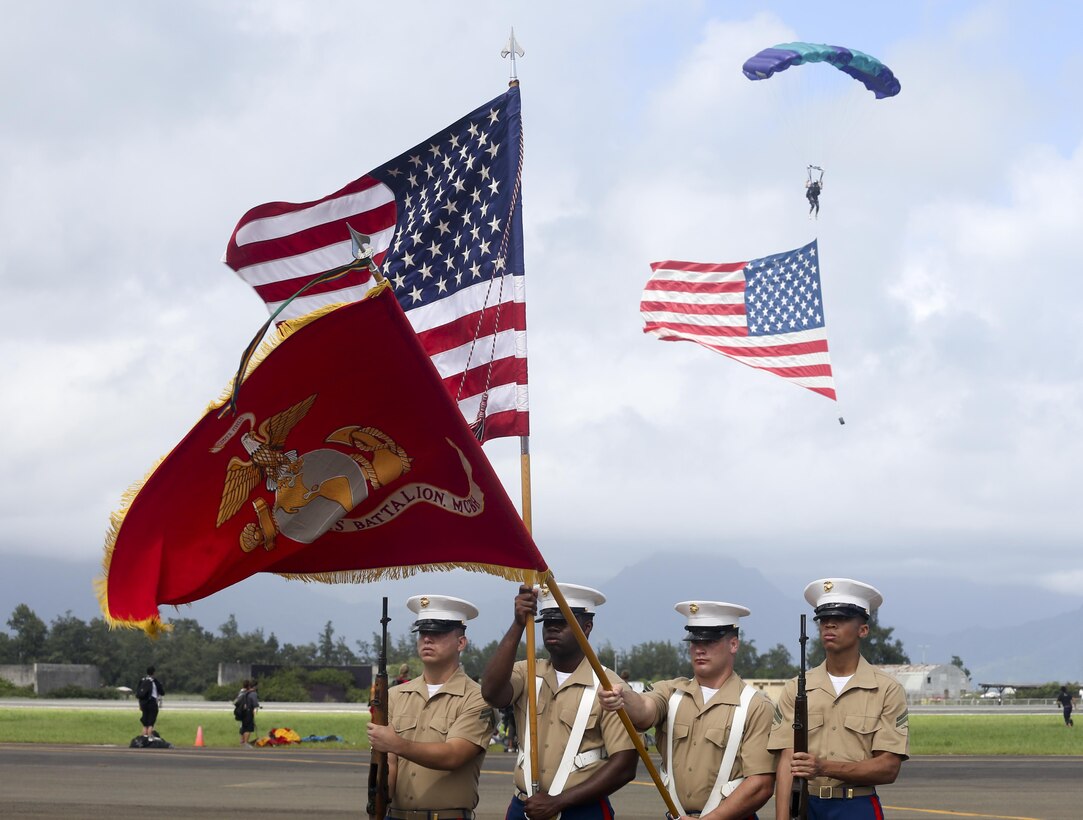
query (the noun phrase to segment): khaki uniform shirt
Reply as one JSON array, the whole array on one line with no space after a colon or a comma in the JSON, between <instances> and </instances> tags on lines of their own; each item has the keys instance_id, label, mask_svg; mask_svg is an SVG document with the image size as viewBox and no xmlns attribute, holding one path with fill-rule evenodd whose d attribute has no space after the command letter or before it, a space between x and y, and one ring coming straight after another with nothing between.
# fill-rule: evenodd
<instances>
[{"instance_id":1,"label":"khaki uniform shirt","mask_svg":"<svg viewBox=\"0 0 1083 820\"><path fill-rule=\"evenodd\" d=\"M389 723L399 735L411 741L443 743L452 738L463 738L484 750L456 771L445 771L425 768L402 757L398 757L396 787L390 799L393 808L434 810L455 808L474 809L478 803L478 781L484 757L494 729L493 711L483 700L479 684L470 679L460 667L431 699L423 675L389 690Z\"/></svg>"},{"instance_id":2,"label":"khaki uniform shirt","mask_svg":"<svg viewBox=\"0 0 1083 820\"><path fill-rule=\"evenodd\" d=\"M585 658L559 689L555 672L549 660L536 661L536 674L543 679L538 698L538 738L530 738L538 750L540 772L535 775L541 790L547 792L554 778L569 740L584 689L593 684L593 672ZM616 713L604 712L596 695L577 754L604 747L610 756L618 751L634 749L634 744ZM513 701L521 745L527 731L526 661L519 661L514 665L512 673ZM564 787L565 791L586 781L606 762L601 759L579 770L572 770ZM526 784L522 767L515 769L515 782L519 790L525 792ZM611 681L619 679L613 671L606 669L606 675Z\"/></svg>"},{"instance_id":3,"label":"khaki uniform shirt","mask_svg":"<svg viewBox=\"0 0 1083 820\"><path fill-rule=\"evenodd\" d=\"M908 711L904 691L895 679L872 666L863 658L859 658L857 670L840 695L836 695L834 687L826 671L826 663L808 671L806 678L809 719L809 751L813 756L827 760L858 762L871 758L876 751L886 751L908 758ZM796 678L787 683L776 707L768 749L781 750L793 747L793 724ZM810 780L810 788L841 785L842 781L824 777Z\"/></svg>"},{"instance_id":4,"label":"khaki uniform shirt","mask_svg":"<svg viewBox=\"0 0 1083 820\"><path fill-rule=\"evenodd\" d=\"M733 723L733 719L745 683L733 673L708 702L704 703L700 683L686 678L658 682L644 695L655 709L658 740L657 744L682 806L687 811L700 811L706 803L714 787ZM769 697L758 691L749 705L743 734L732 774L722 773L726 780L758 774L775 774L778 756L767 749L767 739L771 729L772 707ZM673 762L666 760L669 699L675 691L685 692L678 707L674 723Z\"/></svg>"}]
</instances>

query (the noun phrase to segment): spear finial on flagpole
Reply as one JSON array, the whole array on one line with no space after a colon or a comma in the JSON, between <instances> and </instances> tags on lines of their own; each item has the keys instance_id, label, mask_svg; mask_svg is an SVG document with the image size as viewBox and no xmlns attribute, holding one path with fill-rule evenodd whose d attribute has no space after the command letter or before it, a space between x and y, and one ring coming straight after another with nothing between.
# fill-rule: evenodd
<instances>
[{"instance_id":1,"label":"spear finial on flagpole","mask_svg":"<svg viewBox=\"0 0 1083 820\"><path fill-rule=\"evenodd\" d=\"M359 232L347 223L348 230L351 237L351 249L353 258L366 266L378 284L382 284L385 280L380 266L376 264L374 257L376 253L371 244L371 236Z\"/></svg>"},{"instance_id":2,"label":"spear finial on flagpole","mask_svg":"<svg viewBox=\"0 0 1083 820\"><path fill-rule=\"evenodd\" d=\"M512 27L510 33L509 39L501 53L502 58L508 58L510 54L511 61L509 83L510 86L518 85L518 81L516 69L516 57L522 57L526 54L516 41L514 33L514 28Z\"/></svg>"}]
</instances>

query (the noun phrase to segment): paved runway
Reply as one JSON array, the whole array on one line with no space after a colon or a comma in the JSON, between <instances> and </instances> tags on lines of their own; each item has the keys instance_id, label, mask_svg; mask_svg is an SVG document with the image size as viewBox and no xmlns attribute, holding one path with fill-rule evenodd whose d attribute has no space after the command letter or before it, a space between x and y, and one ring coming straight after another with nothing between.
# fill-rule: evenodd
<instances>
[{"instance_id":1,"label":"paved runway","mask_svg":"<svg viewBox=\"0 0 1083 820\"><path fill-rule=\"evenodd\" d=\"M171 818L318 817L363 817L368 766L367 753L295 748L232 750L181 748L170 750L135 750L126 748L0 744L0 815L6 818ZM1079 820L1083 815L1083 758L1046 757L1028 758L921 757L905 763L899 782L880 791L888 818L983 818L997 820ZM494 752L484 762L478 817L482 820L501 820L510 794L512 756ZM664 814L664 805L642 769L638 779L613 797L619 820L660 819ZM761 818L773 818L770 806L760 812Z\"/></svg>"}]
</instances>

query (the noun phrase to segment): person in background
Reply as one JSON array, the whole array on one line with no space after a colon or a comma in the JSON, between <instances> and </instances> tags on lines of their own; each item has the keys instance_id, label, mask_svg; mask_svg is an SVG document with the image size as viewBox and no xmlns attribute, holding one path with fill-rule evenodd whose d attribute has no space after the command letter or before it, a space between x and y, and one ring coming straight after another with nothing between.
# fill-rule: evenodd
<instances>
[{"instance_id":1,"label":"person in background","mask_svg":"<svg viewBox=\"0 0 1083 820\"><path fill-rule=\"evenodd\" d=\"M1073 710L1074 702L1073 698L1068 692L1065 686L1061 686L1060 692L1056 699L1057 703L1063 707L1063 717L1066 726L1073 727L1074 725L1071 715Z\"/></svg>"},{"instance_id":2,"label":"person in background","mask_svg":"<svg viewBox=\"0 0 1083 820\"><path fill-rule=\"evenodd\" d=\"M247 686L244 691L243 712L240 728L241 742L242 747L252 747L250 740L251 733L255 731L255 712L260 706L258 695L258 680L247 681Z\"/></svg>"},{"instance_id":3,"label":"person in background","mask_svg":"<svg viewBox=\"0 0 1083 820\"><path fill-rule=\"evenodd\" d=\"M136 690L136 695L141 711L142 736L151 737L155 735L155 725L157 717L165 692L163 685L155 676L155 666L147 666L146 674L140 681Z\"/></svg>"}]
</instances>

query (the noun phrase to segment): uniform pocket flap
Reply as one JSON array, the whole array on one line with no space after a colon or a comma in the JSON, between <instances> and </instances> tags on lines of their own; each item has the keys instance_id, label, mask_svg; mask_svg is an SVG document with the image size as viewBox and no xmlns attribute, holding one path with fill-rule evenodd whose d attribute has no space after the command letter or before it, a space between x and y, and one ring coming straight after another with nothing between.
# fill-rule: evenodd
<instances>
[{"instance_id":1,"label":"uniform pocket flap","mask_svg":"<svg viewBox=\"0 0 1083 820\"><path fill-rule=\"evenodd\" d=\"M389 721L390 725L400 734L405 731L411 730L415 728L417 724L417 715L402 714L404 715L393 715Z\"/></svg>"},{"instance_id":2,"label":"uniform pocket flap","mask_svg":"<svg viewBox=\"0 0 1083 820\"><path fill-rule=\"evenodd\" d=\"M849 715L844 718L844 724L846 728L860 734L869 734L877 730L880 720L878 716Z\"/></svg>"},{"instance_id":3,"label":"uniform pocket flap","mask_svg":"<svg viewBox=\"0 0 1083 820\"><path fill-rule=\"evenodd\" d=\"M730 727L723 728L716 727L706 730L704 736L707 741L720 748L724 748L730 731Z\"/></svg>"},{"instance_id":4,"label":"uniform pocket flap","mask_svg":"<svg viewBox=\"0 0 1083 820\"><path fill-rule=\"evenodd\" d=\"M819 729L823 727L824 723L824 718L822 714L816 713L812 713L808 715L808 726L809 730Z\"/></svg>"},{"instance_id":5,"label":"uniform pocket flap","mask_svg":"<svg viewBox=\"0 0 1083 820\"><path fill-rule=\"evenodd\" d=\"M563 724L570 729L574 726L575 720L578 712L578 708L567 708L560 711L560 719ZM588 716L585 726L585 730L593 729L597 724L599 719L599 714L592 711Z\"/></svg>"},{"instance_id":6,"label":"uniform pocket flap","mask_svg":"<svg viewBox=\"0 0 1083 820\"><path fill-rule=\"evenodd\" d=\"M683 739L689 736L690 730L690 725L678 722L674 724L673 731L673 735L674 739Z\"/></svg>"},{"instance_id":7,"label":"uniform pocket flap","mask_svg":"<svg viewBox=\"0 0 1083 820\"><path fill-rule=\"evenodd\" d=\"M449 717L445 715L443 716L433 716L429 724L430 729L444 735L448 733L450 725Z\"/></svg>"}]
</instances>

